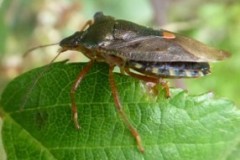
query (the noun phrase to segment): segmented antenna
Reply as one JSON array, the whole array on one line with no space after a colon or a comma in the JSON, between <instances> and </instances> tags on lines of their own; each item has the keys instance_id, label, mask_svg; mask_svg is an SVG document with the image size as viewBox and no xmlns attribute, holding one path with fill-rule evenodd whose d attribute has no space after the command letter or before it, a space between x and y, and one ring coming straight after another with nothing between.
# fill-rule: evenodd
<instances>
[{"instance_id":1,"label":"segmented antenna","mask_svg":"<svg viewBox=\"0 0 240 160\"><path fill-rule=\"evenodd\" d=\"M54 43L50 44L42 45L31 48L24 53L23 56L24 57L25 57L30 53L35 50L41 48L49 47L50 46L59 45L59 41L58 43Z\"/></svg>"},{"instance_id":2,"label":"segmented antenna","mask_svg":"<svg viewBox=\"0 0 240 160\"><path fill-rule=\"evenodd\" d=\"M27 91L27 92L24 96L20 107L20 111L22 111L28 100L35 86L39 80L50 67L51 65L57 58L61 53L65 51L66 50L59 49L58 52L58 54L51 60L49 64L47 64L47 65L42 72L41 71L35 79L34 77L34 79L29 87L30 87ZM52 43L54 44L50 44L38 46L32 48L28 50L24 53L23 57L25 57L31 52L34 50L41 48L47 47L50 46L57 45L60 43Z\"/></svg>"}]
</instances>

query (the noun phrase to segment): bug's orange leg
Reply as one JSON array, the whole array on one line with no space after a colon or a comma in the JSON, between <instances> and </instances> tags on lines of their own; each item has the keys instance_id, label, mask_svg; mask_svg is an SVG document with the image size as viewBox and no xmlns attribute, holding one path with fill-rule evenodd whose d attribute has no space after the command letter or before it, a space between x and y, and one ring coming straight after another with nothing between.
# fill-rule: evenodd
<instances>
[{"instance_id":1,"label":"bug's orange leg","mask_svg":"<svg viewBox=\"0 0 240 160\"><path fill-rule=\"evenodd\" d=\"M138 74L134 73L129 70L129 68L125 68L125 72L132 77L133 77L137 79L144 80L142 81L148 82L159 83L159 78L151 77Z\"/></svg>"},{"instance_id":2,"label":"bug's orange leg","mask_svg":"<svg viewBox=\"0 0 240 160\"><path fill-rule=\"evenodd\" d=\"M141 152L144 152L144 149L141 142L141 138L138 132L132 125L129 121L128 118L125 113L121 104L119 97L118 92L116 87L114 78L113 73L114 66L110 66L109 71L109 79L110 87L112 91L112 96L113 94L114 101L116 108L124 122L129 129L131 133L134 137L136 140L138 147Z\"/></svg>"},{"instance_id":3,"label":"bug's orange leg","mask_svg":"<svg viewBox=\"0 0 240 160\"><path fill-rule=\"evenodd\" d=\"M76 102L75 98L75 94L78 87L85 75L86 75L93 65L95 61L93 60L91 60L81 71L77 77L77 78L74 83L71 89L70 95L71 99L72 110L73 120L76 128L79 129L80 129L80 126L78 122L78 115Z\"/></svg>"},{"instance_id":4,"label":"bug's orange leg","mask_svg":"<svg viewBox=\"0 0 240 160\"><path fill-rule=\"evenodd\" d=\"M163 90L164 88L166 92L166 96L168 99L171 95L170 94L170 90L168 84L168 82L163 80L164 79L160 79L159 82L162 86L163 88Z\"/></svg>"},{"instance_id":5,"label":"bug's orange leg","mask_svg":"<svg viewBox=\"0 0 240 160\"><path fill-rule=\"evenodd\" d=\"M158 95L159 95L158 83L149 82L145 82L144 80L144 86L148 94L149 92L149 95L153 95L151 96L155 97Z\"/></svg>"},{"instance_id":6,"label":"bug's orange leg","mask_svg":"<svg viewBox=\"0 0 240 160\"><path fill-rule=\"evenodd\" d=\"M88 20L83 26L80 31L84 31L85 29L93 24L93 21L92 20Z\"/></svg>"},{"instance_id":7,"label":"bug's orange leg","mask_svg":"<svg viewBox=\"0 0 240 160\"><path fill-rule=\"evenodd\" d=\"M153 77L142 75L137 74L130 71L129 68L125 68L125 72L129 75L135 78L142 80L146 82L152 82L156 84L161 84L163 88L164 90L165 88L166 93L166 97L169 98L170 96L170 92L169 88L168 83L164 81L161 79ZM158 93L157 88L157 86L155 85L153 85L152 89L154 93ZM148 87L151 87L149 84Z\"/></svg>"}]
</instances>

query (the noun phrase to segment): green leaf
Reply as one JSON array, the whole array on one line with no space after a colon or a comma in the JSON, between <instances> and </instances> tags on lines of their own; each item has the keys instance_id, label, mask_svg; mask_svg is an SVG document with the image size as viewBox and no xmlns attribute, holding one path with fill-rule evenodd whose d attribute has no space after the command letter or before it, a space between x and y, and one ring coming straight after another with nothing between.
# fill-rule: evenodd
<instances>
[{"instance_id":1,"label":"green leaf","mask_svg":"<svg viewBox=\"0 0 240 160\"><path fill-rule=\"evenodd\" d=\"M81 63L72 63L60 62L52 65L47 70L43 67L28 72L18 77L9 84L2 95L0 103L0 114L3 119L2 129L0 129L4 148L8 159L89 159L117 159L121 160L125 159L174 160L222 160L235 156L235 149L239 148L240 136L240 112L232 102L222 99L213 99L211 93L198 96L189 96L185 91L178 89L171 89L172 98L166 99L164 96L164 91L160 90L159 96L155 98L148 95L140 81L124 75L115 74L116 83L124 109L130 120L140 133L145 150L144 154L139 152L134 139L117 114L109 86L108 79L108 65L97 62L84 79L77 90L76 101L78 107L79 119L81 126L81 130L77 131L74 127L71 117L70 89L76 77L85 64ZM32 86L35 78L39 80L33 88ZM38 76L44 72L43 76Z\"/></svg>"}]
</instances>

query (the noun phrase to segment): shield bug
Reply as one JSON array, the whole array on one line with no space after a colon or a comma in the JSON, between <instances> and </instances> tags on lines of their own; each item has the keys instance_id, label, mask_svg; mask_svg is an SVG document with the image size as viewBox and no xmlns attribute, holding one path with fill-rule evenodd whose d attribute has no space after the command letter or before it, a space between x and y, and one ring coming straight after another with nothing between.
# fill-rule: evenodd
<instances>
[{"instance_id":1,"label":"shield bug","mask_svg":"<svg viewBox=\"0 0 240 160\"><path fill-rule=\"evenodd\" d=\"M222 60L229 56L229 53L209 47L197 41L166 30L156 30L149 28L124 20L117 20L110 16L106 16L101 12L97 12L94 16L93 20L88 21L81 31L77 31L72 35L64 39L58 43L61 47L58 55L63 52L69 50L73 50L80 51L91 60L86 65L83 70L81 70L72 87L70 93L73 118L76 128L80 128L78 120L77 106L75 102L75 94L78 87L85 75L91 68L95 62L106 62L109 66L109 82L116 109L122 118L124 122L136 140L139 150L143 152L144 150L142 145L140 136L137 131L129 121L122 107L116 85L114 79L113 70L115 66L119 67L122 73L150 83L161 84L166 91L166 96L170 97L169 87L163 80L163 78L195 78L204 76L210 73L210 67L208 62L212 62Z\"/></svg>"}]
</instances>

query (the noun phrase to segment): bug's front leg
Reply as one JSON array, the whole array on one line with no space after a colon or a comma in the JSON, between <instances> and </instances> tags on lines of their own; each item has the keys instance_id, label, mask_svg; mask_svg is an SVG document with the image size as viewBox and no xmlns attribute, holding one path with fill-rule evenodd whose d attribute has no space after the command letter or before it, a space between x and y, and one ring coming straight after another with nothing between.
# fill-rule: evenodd
<instances>
[{"instance_id":1,"label":"bug's front leg","mask_svg":"<svg viewBox=\"0 0 240 160\"><path fill-rule=\"evenodd\" d=\"M93 23L93 21L92 20L88 20L83 26L80 31L85 31L83 30L87 29L87 27L92 25Z\"/></svg>"},{"instance_id":2,"label":"bug's front leg","mask_svg":"<svg viewBox=\"0 0 240 160\"><path fill-rule=\"evenodd\" d=\"M129 121L128 118L125 113L121 104L118 93L114 78L113 73L114 66L110 66L109 71L109 80L110 86L114 100L115 105L117 110L119 113L125 124L129 129L131 133L134 137L136 140L138 147L141 152L144 152L144 149L141 142L141 138L138 132L132 125Z\"/></svg>"},{"instance_id":3,"label":"bug's front leg","mask_svg":"<svg viewBox=\"0 0 240 160\"><path fill-rule=\"evenodd\" d=\"M138 74L131 72L129 68L125 67L127 68L124 69L127 74L137 79L143 80L143 81L147 83L147 82L151 82L155 84L152 85L153 84L148 85L150 84L147 84L147 88L148 86L152 92L154 92L155 95L157 95L158 91L156 84L161 84L161 86L165 89L166 93L166 97L169 98L170 96L170 90L167 82L160 78L147 76Z\"/></svg>"},{"instance_id":4,"label":"bug's front leg","mask_svg":"<svg viewBox=\"0 0 240 160\"><path fill-rule=\"evenodd\" d=\"M79 129L80 129L80 126L78 122L78 115L76 102L75 98L75 94L78 87L85 75L86 75L93 65L95 61L93 60L91 60L81 71L77 77L77 78L74 83L71 89L70 95L71 99L72 111L73 120L76 128Z\"/></svg>"}]
</instances>

